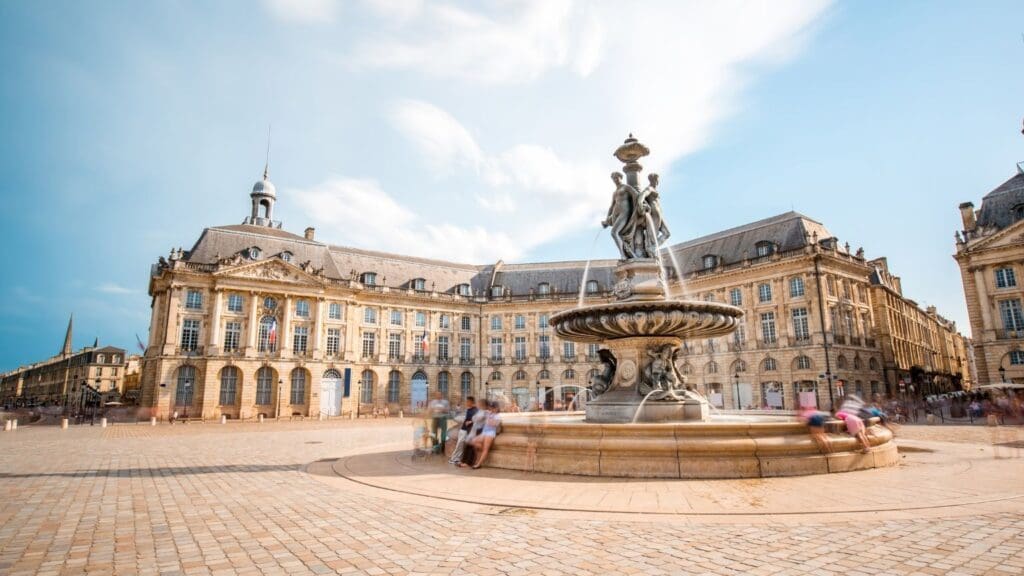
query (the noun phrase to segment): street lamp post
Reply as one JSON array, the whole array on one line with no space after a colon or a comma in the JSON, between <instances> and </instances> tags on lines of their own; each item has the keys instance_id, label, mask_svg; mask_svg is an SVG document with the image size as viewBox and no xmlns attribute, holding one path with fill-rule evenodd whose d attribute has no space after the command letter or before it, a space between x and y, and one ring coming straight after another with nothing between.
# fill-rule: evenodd
<instances>
[{"instance_id":1,"label":"street lamp post","mask_svg":"<svg viewBox=\"0 0 1024 576\"><path fill-rule=\"evenodd\" d=\"M277 406L275 412L278 422L281 418L280 412L281 408L282 394L283 380L279 378L278 383Z\"/></svg>"},{"instance_id":2,"label":"street lamp post","mask_svg":"<svg viewBox=\"0 0 1024 576\"><path fill-rule=\"evenodd\" d=\"M999 370L998 371L1000 375L1000 382L1002 383L1006 383L1006 380L1005 375L1006 371L1005 367L1000 366Z\"/></svg>"},{"instance_id":3,"label":"street lamp post","mask_svg":"<svg viewBox=\"0 0 1024 576\"><path fill-rule=\"evenodd\" d=\"M740 376L738 371L734 373L735 394L736 406L737 410L741 409L739 389L739 380Z\"/></svg>"}]
</instances>

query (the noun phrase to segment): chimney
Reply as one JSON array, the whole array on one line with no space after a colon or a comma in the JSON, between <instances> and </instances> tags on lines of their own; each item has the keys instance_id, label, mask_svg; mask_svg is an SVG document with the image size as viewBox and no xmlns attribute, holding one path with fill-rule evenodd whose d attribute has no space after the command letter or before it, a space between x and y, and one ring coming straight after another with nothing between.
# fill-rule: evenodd
<instances>
[{"instance_id":1,"label":"chimney","mask_svg":"<svg viewBox=\"0 0 1024 576\"><path fill-rule=\"evenodd\" d=\"M315 232L315 228L311 227L307 227L304 232L304 236L306 240L313 241L314 239Z\"/></svg>"},{"instance_id":2,"label":"chimney","mask_svg":"<svg viewBox=\"0 0 1024 576\"><path fill-rule=\"evenodd\" d=\"M973 203L969 202L964 202L959 205L963 226L964 232L973 232L976 228L976 217Z\"/></svg>"}]
</instances>

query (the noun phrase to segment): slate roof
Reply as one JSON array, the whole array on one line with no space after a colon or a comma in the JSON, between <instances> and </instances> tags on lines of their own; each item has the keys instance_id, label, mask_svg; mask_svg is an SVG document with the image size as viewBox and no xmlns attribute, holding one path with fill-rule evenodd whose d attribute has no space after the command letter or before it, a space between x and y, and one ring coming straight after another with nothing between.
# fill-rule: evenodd
<instances>
[{"instance_id":1,"label":"slate roof","mask_svg":"<svg viewBox=\"0 0 1024 576\"><path fill-rule=\"evenodd\" d=\"M427 290L454 291L461 284L470 284L474 294L486 294L492 284L502 286L515 295L526 295L546 281L556 293L571 293L579 290L586 261L474 265L324 244L276 228L248 225L230 225L206 228L185 259L194 262L212 264L255 246L260 248L264 259L274 257L284 251L292 252L295 265L310 261L314 268L323 268L325 276L336 279L348 279L369 271L377 274L377 283L400 288L409 287L415 278L424 278ZM760 241L772 242L780 252L803 247L816 232L818 241L832 236L822 224L796 212L783 214L671 246L686 274L703 269L703 255L716 255L724 265L756 257L755 248ZM587 280L596 280L601 291L610 290L614 284L615 260L596 260L591 262Z\"/></svg>"},{"instance_id":2,"label":"slate roof","mask_svg":"<svg viewBox=\"0 0 1024 576\"><path fill-rule=\"evenodd\" d=\"M1018 205L1024 205L1024 171L1018 170L1018 173L983 197L981 208L978 213L977 222L978 226L982 228L992 227L1002 229L1016 221L1014 210Z\"/></svg>"},{"instance_id":3,"label":"slate roof","mask_svg":"<svg viewBox=\"0 0 1024 576\"><path fill-rule=\"evenodd\" d=\"M792 211L677 244L670 247L684 273L688 274L705 269L702 257L709 255L717 256L720 265L728 265L757 257L756 246L761 242L769 242L774 244L775 250L781 252L801 248L812 242L815 234L818 241L833 237L831 233L820 223L797 212Z\"/></svg>"}]
</instances>

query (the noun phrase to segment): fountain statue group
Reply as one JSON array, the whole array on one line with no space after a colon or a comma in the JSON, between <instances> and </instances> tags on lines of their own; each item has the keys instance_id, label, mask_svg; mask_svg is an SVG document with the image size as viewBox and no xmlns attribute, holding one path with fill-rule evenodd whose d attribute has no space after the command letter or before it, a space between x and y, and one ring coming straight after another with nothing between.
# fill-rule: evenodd
<instances>
[{"instance_id":1,"label":"fountain statue group","mask_svg":"<svg viewBox=\"0 0 1024 576\"><path fill-rule=\"evenodd\" d=\"M611 235L623 259L646 258L655 258L658 249L671 234L662 216L658 190L659 176L655 173L648 175L649 185L639 192L634 185L623 181L623 174L616 171L610 175L616 187L606 219L601 223L604 228L611 227Z\"/></svg>"}]
</instances>

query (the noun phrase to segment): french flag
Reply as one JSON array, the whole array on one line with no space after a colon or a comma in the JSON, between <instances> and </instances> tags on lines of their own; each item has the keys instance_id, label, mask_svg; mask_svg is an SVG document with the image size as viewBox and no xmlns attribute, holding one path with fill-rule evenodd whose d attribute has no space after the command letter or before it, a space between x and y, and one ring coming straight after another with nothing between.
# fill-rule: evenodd
<instances>
[{"instance_id":1,"label":"french flag","mask_svg":"<svg viewBox=\"0 0 1024 576\"><path fill-rule=\"evenodd\" d=\"M424 329L422 340L422 351L425 356L429 351L429 335L426 329Z\"/></svg>"},{"instance_id":2,"label":"french flag","mask_svg":"<svg viewBox=\"0 0 1024 576\"><path fill-rule=\"evenodd\" d=\"M268 340L271 345L273 345L276 343L277 329L277 325L276 318L272 318L271 321L269 330L268 335Z\"/></svg>"}]
</instances>

